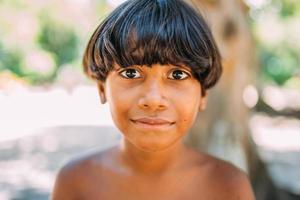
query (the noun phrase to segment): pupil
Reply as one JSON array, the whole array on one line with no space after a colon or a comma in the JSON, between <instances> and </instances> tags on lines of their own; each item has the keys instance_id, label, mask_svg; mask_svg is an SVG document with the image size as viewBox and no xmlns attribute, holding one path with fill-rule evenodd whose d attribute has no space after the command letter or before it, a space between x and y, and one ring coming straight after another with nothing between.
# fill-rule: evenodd
<instances>
[{"instance_id":1,"label":"pupil","mask_svg":"<svg viewBox=\"0 0 300 200\"><path fill-rule=\"evenodd\" d=\"M130 78L134 78L136 74L136 71L134 69L130 69L126 71L126 76Z\"/></svg>"},{"instance_id":2,"label":"pupil","mask_svg":"<svg viewBox=\"0 0 300 200\"><path fill-rule=\"evenodd\" d=\"M181 78L183 74L183 72L178 70L177 70L173 72L173 78L177 79L181 79Z\"/></svg>"}]
</instances>

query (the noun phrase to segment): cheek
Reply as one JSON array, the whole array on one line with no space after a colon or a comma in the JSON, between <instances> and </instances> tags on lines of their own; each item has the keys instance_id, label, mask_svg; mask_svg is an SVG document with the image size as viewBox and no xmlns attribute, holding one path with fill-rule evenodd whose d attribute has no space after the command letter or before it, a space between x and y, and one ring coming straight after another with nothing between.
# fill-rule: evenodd
<instances>
[{"instance_id":1,"label":"cheek","mask_svg":"<svg viewBox=\"0 0 300 200\"><path fill-rule=\"evenodd\" d=\"M127 106L126 103L126 98L124 98L123 92L117 88L110 88L109 92L108 90L107 98L110 108L111 113L114 120L117 119L122 116L122 113L125 112Z\"/></svg>"},{"instance_id":2,"label":"cheek","mask_svg":"<svg viewBox=\"0 0 300 200\"><path fill-rule=\"evenodd\" d=\"M120 87L111 87L111 89L108 94L108 101L110 108L111 113L113 120L118 127L123 129L127 127L128 121L129 116L130 118L130 110L135 102L134 97L133 91Z\"/></svg>"},{"instance_id":3,"label":"cheek","mask_svg":"<svg viewBox=\"0 0 300 200\"><path fill-rule=\"evenodd\" d=\"M198 112L198 104L195 103L193 107L191 102L188 103L184 103L187 104L189 104L189 106L182 106L180 110L178 111L180 114L180 118L179 120L184 128L190 128L193 124L197 116Z\"/></svg>"},{"instance_id":4,"label":"cheek","mask_svg":"<svg viewBox=\"0 0 300 200\"><path fill-rule=\"evenodd\" d=\"M199 111L200 96L200 88L199 91L197 87L194 87L196 88L181 90L185 92L178 93L175 97L174 95L173 99L175 99L174 103L179 122L180 122L180 128L185 129L189 129L193 124L196 118ZM199 94L199 95L195 95L195 94Z\"/></svg>"}]
</instances>

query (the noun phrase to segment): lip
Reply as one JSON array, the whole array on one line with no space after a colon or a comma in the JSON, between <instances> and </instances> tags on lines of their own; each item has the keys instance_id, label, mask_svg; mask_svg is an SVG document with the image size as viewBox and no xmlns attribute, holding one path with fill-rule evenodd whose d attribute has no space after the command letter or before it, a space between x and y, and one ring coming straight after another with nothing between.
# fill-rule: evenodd
<instances>
[{"instance_id":1,"label":"lip","mask_svg":"<svg viewBox=\"0 0 300 200\"><path fill-rule=\"evenodd\" d=\"M172 121L160 118L139 118L137 119L131 119L132 122L140 128L142 129L157 130L161 130L161 131L169 129L175 122L172 122Z\"/></svg>"},{"instance_id":2,"label":"lip","mask_svg":"<svg viewBox=\"0 0 300 200\"><path fill-rule=\"evenodd\" d=\"M170 121L165 119L159 118L139 118L137 119L132 119L133 122L143 123L151 125L158 125L170 124L174 123Z\"/></svg>"}]
</instances>

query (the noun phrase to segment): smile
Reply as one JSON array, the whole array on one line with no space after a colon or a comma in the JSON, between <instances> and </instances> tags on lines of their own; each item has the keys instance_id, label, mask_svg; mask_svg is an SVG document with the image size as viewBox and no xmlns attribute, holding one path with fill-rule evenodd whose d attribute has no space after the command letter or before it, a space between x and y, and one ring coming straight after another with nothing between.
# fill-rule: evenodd
<instances>
[{"instance_id":1,"label":"smile","mask_svg":"<svg viewBox=\"0 0 300 200\"><path fill-rule=\"evenodd\" d=\"M138 118L140 119L131 120L131 122L132 122L140 129L150 130L165 131L171 128L175 123L167 120L156 118Z\"/></svg>"}]
</instances>

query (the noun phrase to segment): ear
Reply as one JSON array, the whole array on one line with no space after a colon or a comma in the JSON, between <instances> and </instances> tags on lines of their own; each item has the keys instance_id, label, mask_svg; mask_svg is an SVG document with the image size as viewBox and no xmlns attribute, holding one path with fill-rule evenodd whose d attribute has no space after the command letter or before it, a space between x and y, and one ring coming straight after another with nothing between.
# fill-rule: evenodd
<instances>
[{"instance_id":1,"label":"ear","mask_svg":"<svg viewBox=\"0 0 300 200\"><path fill-rule=\"evenodd\" d=\"M205 95L206 96L201 96L199 107L199 111L204 111L207 105L207 97L208 99L207 95L208 97L207 93L207 91Z\"/></svg>"},{"instance_id":2,"label":"ear","mask_svg":"<svg viewBox=\"0 0 300 200\"><path fill-rule=\"evenodd\" d=\"M100 98L102 104L105 104L107 100L106 101L105 86L104 82L100 81L97 82L98 91Z\"/></svg>"}]
</instances>

